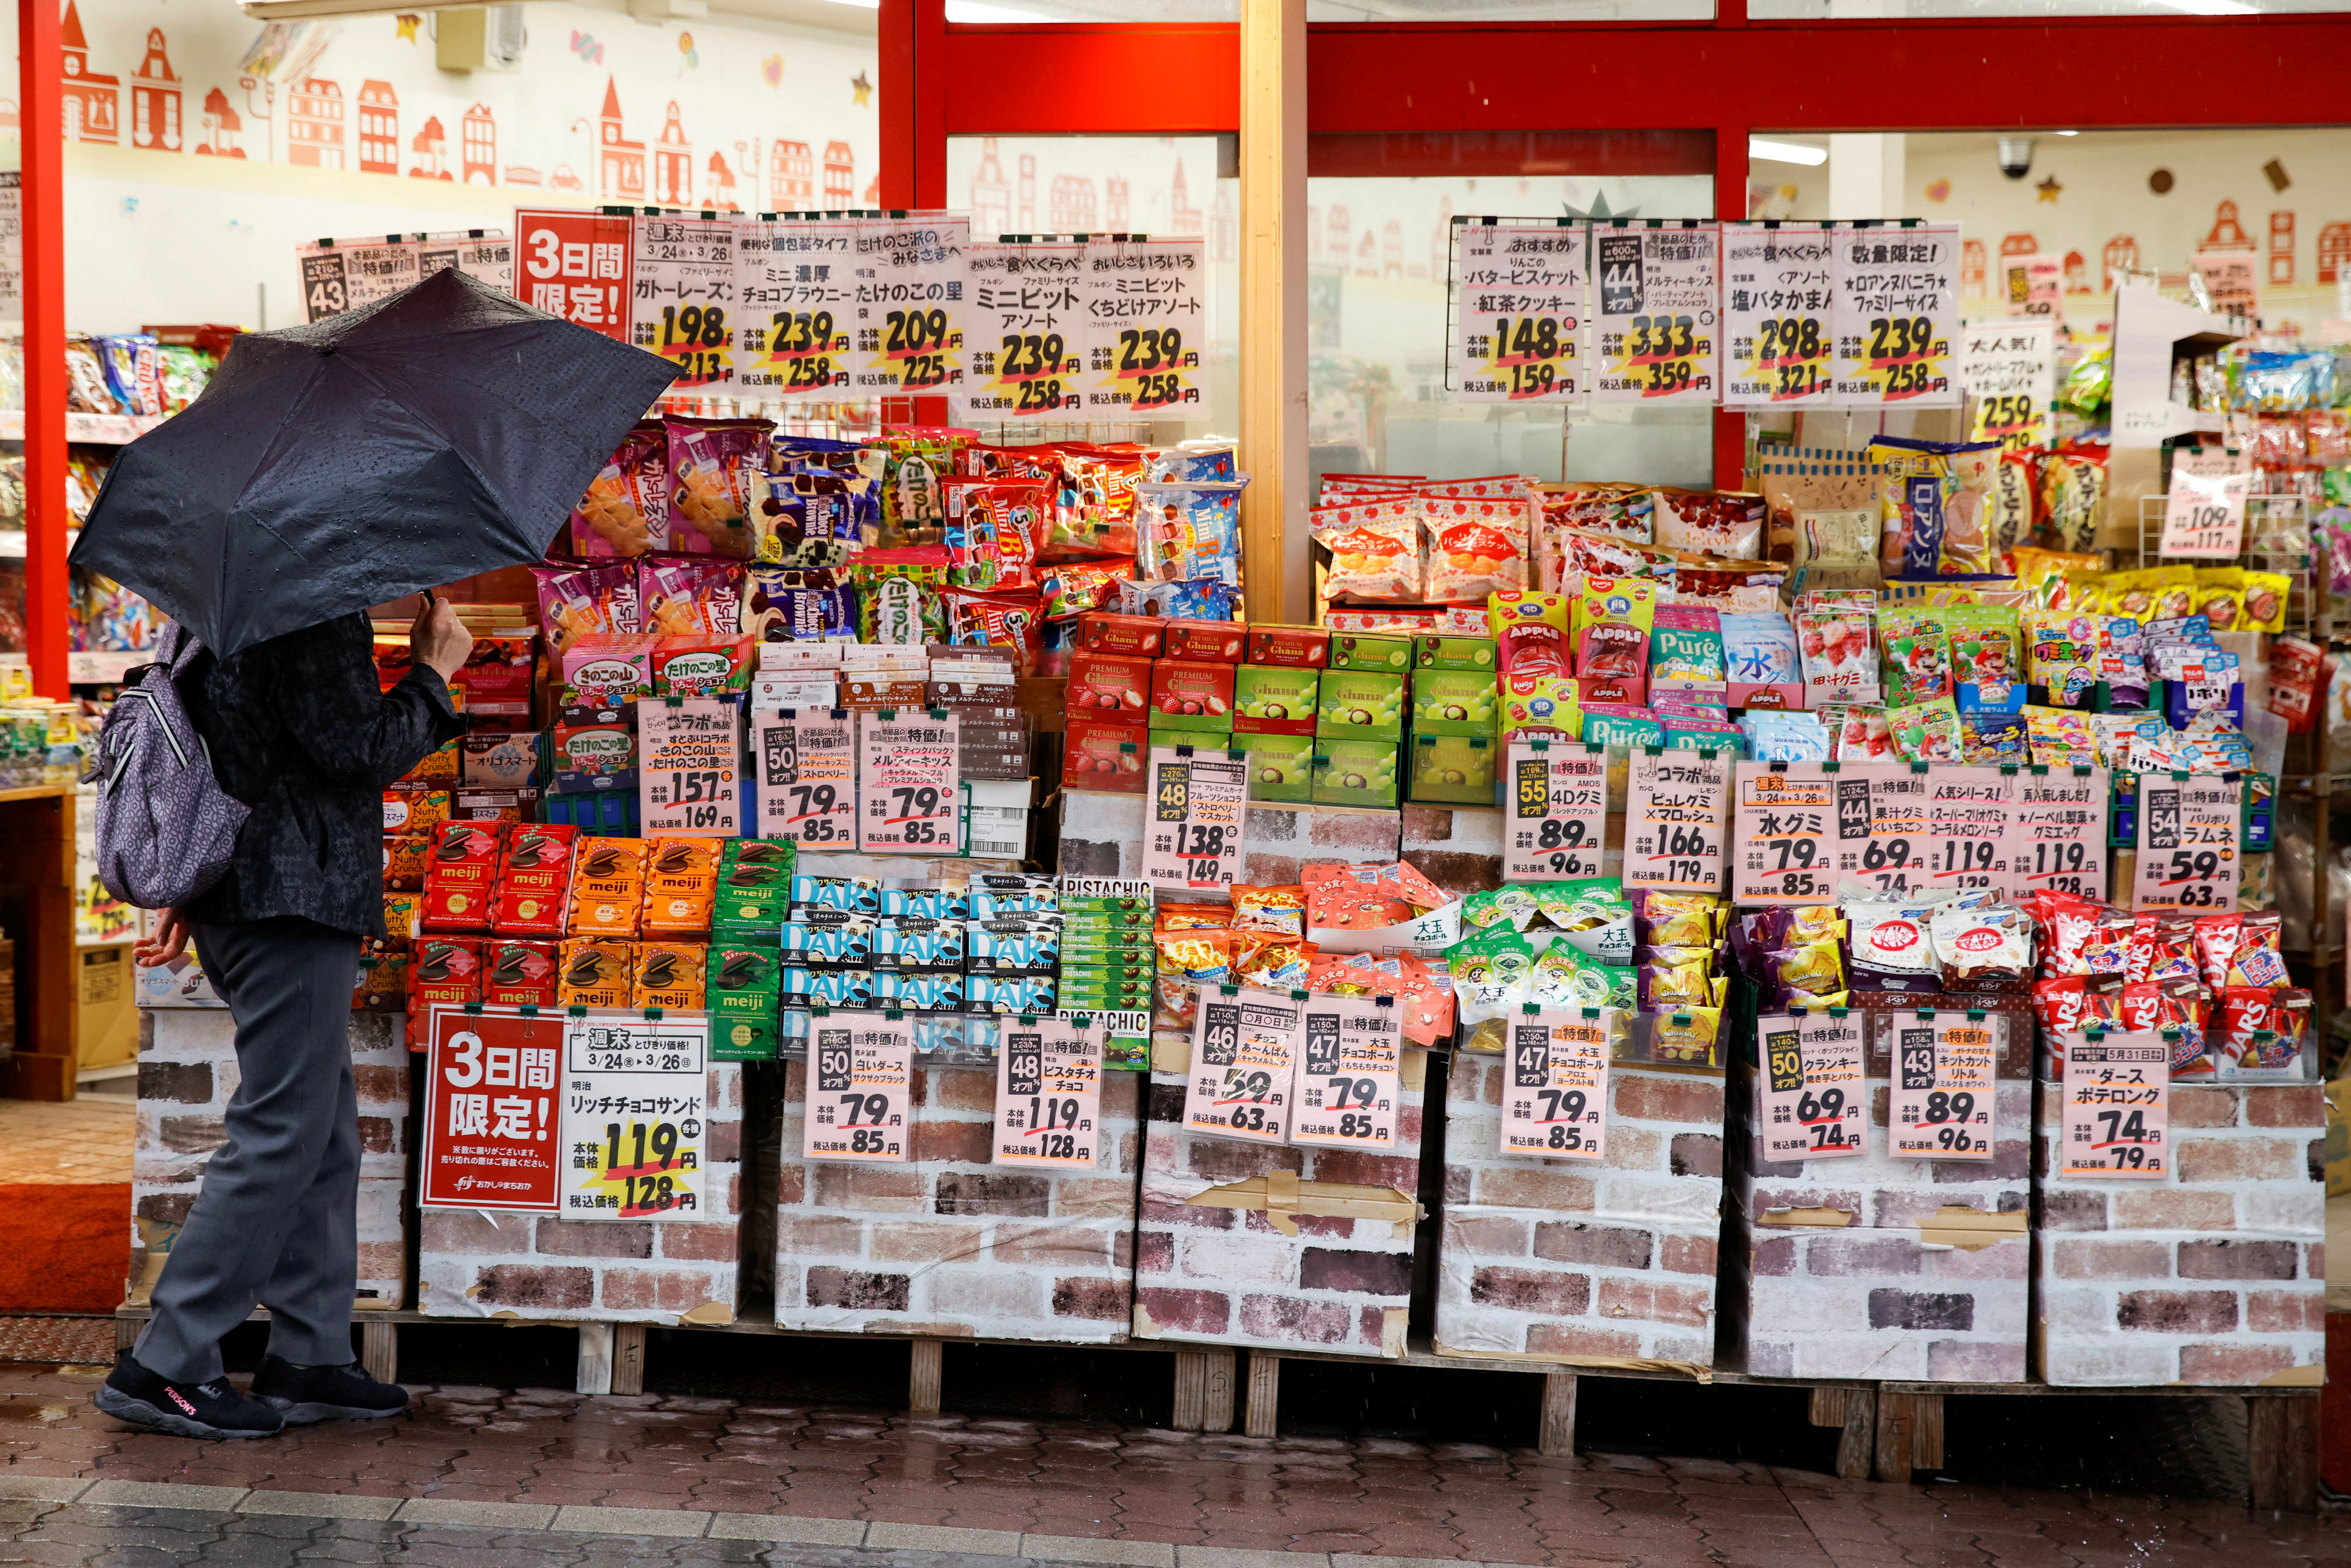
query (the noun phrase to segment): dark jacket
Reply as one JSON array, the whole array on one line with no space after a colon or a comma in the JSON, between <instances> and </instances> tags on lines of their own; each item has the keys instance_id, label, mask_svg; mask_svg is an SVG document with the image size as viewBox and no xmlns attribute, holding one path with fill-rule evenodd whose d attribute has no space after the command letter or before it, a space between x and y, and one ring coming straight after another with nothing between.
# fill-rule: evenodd
<instances>
[{"instance_id":1,"label":"dark jacket","mask_svg":"<svg viewBox=\"0 0 2351 1568\"><path fill-rule=\"evenodd\" d=\"M196 924L221 925L292 915L363 936L382 936L382 790L437 746L465 732L442 676L419 662L388 692L380 691L367 615L354 613L266 641L222 661L204 652L181 678L180 692L224 789L254 809L241 831L228 873L183 910Z\"/></svg>"}]
</instances>

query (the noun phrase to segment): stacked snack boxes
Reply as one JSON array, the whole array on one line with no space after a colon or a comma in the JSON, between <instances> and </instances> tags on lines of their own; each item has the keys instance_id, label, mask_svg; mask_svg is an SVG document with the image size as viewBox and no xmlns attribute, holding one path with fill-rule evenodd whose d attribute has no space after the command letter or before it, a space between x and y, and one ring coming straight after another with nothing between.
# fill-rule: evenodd
<instances>
[{"instance_id":1,"label":"stacked snack boxes","mask_svg":"<svg viewBox=\"0 0 2351 1568\"><path fill-rule=\"evenodd\" d=\"M1155 896L1153 884L1145 881L1063 878L1060 892L1062 929L1060 977L1060 1005L1066 1013L1107 1015L1110 1024L1106 1061L1113 1066L1145 1066L1156 965L1153 936Z\"/></svg>"}]
</instances>

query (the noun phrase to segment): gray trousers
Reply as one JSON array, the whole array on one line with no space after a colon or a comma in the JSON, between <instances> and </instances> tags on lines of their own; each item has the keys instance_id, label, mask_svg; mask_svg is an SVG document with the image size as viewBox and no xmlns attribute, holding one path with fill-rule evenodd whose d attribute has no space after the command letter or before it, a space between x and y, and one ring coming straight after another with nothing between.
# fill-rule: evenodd
<instances>
[{"instance_id":1,"label":"gray trousers","mask_svg":"<svg viewBox=\"0 0 2351 1568\"><path fill-rule=\"evenodd\" d=\"M354 1361L350 1329L356 1291L356 1207L360 1154L348 1028L360 939L304 918L283 917L195 929L204 968L234 1015L240 1081L225 1112L226 1140L210 1158L196 1198L152 1294L154 1314L132 1352L139 1363L167 1379L201 1383L222 1375L221 1338L261 1303L271 1311L269 1352L300 1365L341 1365Z\"/></svg>"}]
</instances>

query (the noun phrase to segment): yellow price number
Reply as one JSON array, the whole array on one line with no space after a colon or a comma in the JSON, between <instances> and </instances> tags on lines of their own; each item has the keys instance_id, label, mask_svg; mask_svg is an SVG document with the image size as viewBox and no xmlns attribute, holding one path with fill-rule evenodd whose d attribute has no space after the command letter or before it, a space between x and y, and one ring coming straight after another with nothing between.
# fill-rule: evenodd
<instances>
[{"instance_id":1,"label":"yellow price number","mask_svg":"<svg viewBox=\"0 0 2351 1568\"><path fill-rule=\"evenodd\" d=\"M677 384L698 384L726 379L730 363L728 330L724 308L688 305L663 307L661 336L655 351L682 367Z\"/></svg>"}]
</instances>

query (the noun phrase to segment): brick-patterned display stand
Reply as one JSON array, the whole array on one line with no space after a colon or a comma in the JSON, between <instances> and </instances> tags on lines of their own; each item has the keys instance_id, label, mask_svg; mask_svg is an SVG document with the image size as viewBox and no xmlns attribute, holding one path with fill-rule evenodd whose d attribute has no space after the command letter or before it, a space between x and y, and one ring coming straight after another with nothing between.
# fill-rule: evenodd
<instances>
[{"instance_id":1,"label":"brick-patterned display stand","mask_svg":"<svg viewBox=\"0 0 2351 1568\"><path fill-rule=\"evenodd\" d=\"M2009 1040L1996 1069L1993 1157L1990 1162L1906 1160L1889 1154L1890 1058L1879 1048L1873 1022L1864 1086L1868 1123L1864 1155L1774 1165L1762 1161L1760 1082L1752 1066L1738 1069L1733 1111L1744 1128L1729 1174L1736 1237L1724 1292L1730 1343L1744 1349L1744 1371L1754 1375L1975 1383L2022 1382L2026 1377L2031 1242L2029 1234L2032 1025L2020 1004L1993 1004L2009 1020ZM1927 997L1886 1009L1897 1020L1946 1000L1981 1007L1982 998ZM1815 1223L1791 1223L1789 1212Z\"/></svg>"},{"instance_id":2,"label":"brick-patterned display stand","mask_svg":"<svg viewBox=\"0 0 2351 1568\"><path fill-rule=\"evenodd\" d=\"M1639 1360L1701 1369L1714 1364L1717 1259L1722 1195L1723 1080L1716 1075L1612 1065L1604 1163L1501 1156L1499 1152L1505 1068L1500 1056L1456 1052L1449 1066L1435 1340L1439 1354L1567 1364Z\"/></svg>"},{"instance_id":3,"label":"brick-patterned display stand","mask_svg":"<svg viewBox=\"0 0 2351 1568\"><path fill-rule=\"evenodd\" d=\"M1301 1180L1394 1189L1411 1199L1418 1193L1426 1054L1415 1049L1405 1053L1395 1150L1387 1155L1259 1145L1190 1134L1182 1129L1186 1052L1162 1048L1151 1082L1141 1209L1136 1239L1134 1333L1137 1338L1391 1357L1404 1354L1413 1267L1414 1223L1300 1213L1294 1238L1276 1229L1264 1212L1190 1203L1204 1191L1282 1170L1297 1172Z\"/></svg>"},{"instance_id":4,"label":"brick-patterned display stand","mask_svg":"<svg viewBox=\"0 0 2351 1568\"><path fill-rule=\"evenodd\" d=\"M2036 1174L2037 1363L2047 1383L2070 1385L2315 1385L2325 1363L2324 1102L2320 1084L2241 1085L2187 1080L2171 1087L2168 1116L2173 1167L2161 1181L2055 1177L2053 1144L2061 1125L2059 1085L2042 1082Z\"/></svg>"},{"instance_id":5,"label":"brick-patterned display stand","mask_svg":"<svg viewBox=\"0 0 2351 1568\"><path fill-rule=\"evenodd\" d=\"M997 1074L993 1067L918 1067L914 1073L912 1159L903 1164L802 1161L806 1063L787 1063L778 1190L775 1318L779 1328L1018 1340L1113 1343L1126 1339L1132 1307L1135 1175L1141 1156L1141 1073L1107 1071L1102 1095L1103 1158L1097 1169L1065 1173L990 1163Z\"/></svg>"},{"instance_id":6,"label":"brick-patterned display stand","mask_svg":"<svg viewBox=\"0 0 2351 1568\"><path fill-rule=\"evenodd\" d=\"M514 1317L531 1320L653 1322L692 1315L696 1322L730 1322L738 1307L738 1234L743 1210L743 1069L735 1063L709 1067L703 1191L715 1217L708 1220L584 1221L550 1216L434 1208L420 1213L419 1307L429 1316L458 1318Z\"/></svg>"},{"instance_id":7,"label":"brick-patterned display stand","mask_svg":"<svg viewBox=\"0 0 2351 1568\"><path fill-rule=\"evenodd\" d=\"M128 1300L143 1303L199 1190L206 1161L225 1139L224 1116L240 1079L235 1047L235 1022L225 1009L169 1008L150 1009L140 1054ZM365 1310L404 1307L410 1056L396 1016L354 1013L349 1026L362 1152L358 1207L359 1305Z\"/></svg>"}]
</instances>

